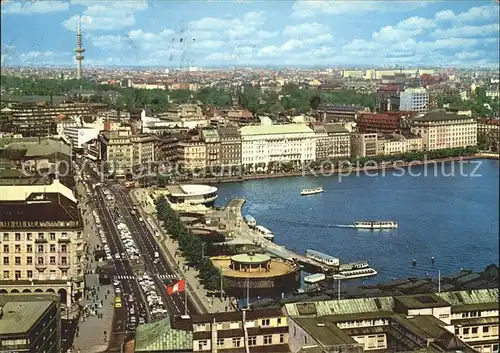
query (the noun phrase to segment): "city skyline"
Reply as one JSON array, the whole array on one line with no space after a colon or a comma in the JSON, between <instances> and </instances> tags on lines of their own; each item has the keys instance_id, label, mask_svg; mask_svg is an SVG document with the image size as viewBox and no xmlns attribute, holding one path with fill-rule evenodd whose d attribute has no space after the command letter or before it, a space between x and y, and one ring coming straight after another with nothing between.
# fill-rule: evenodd
<instances>
[{"instance_id":1,"label":"city skyline","mask_svg":"<svg viewBox=\"0 0 500 353\"><path fill-rule=\"evenodd\" d=\"M460 67L496 67L499 63L499 37L498 3L493 1L459 2L384 2L362 1L326 2L316 1L262 2L258 1L220 2L179 2L135 1L128 2L75 0L70 2L50 1L21 3L13 0L2 4L2 64L15 66L74 65L76 60L73 53L78 19L82 20L82 29L86 50L84 66L149 66L179 68L191 67L276 66L332 67L359 65L453 66Z\"/></svg>"}]
</instances>

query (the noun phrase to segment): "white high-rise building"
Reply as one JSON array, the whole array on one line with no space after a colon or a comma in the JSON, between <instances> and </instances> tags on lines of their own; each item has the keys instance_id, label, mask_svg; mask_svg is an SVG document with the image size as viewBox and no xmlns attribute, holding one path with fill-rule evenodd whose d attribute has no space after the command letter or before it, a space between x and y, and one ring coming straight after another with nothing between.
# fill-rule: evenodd
<instances>
[{"instance_id":1,"label":"white high-rise building","mask_svg":"<svg viewBox=\"0 0 500 353\"><path fill-rule=\"evenodd\" d=\"M409 88L404 91L400 93L400 111L413 111L425 114L428 112L429 100L429 96L428 91L424 88Z\"/></svg>"}]
</instances>

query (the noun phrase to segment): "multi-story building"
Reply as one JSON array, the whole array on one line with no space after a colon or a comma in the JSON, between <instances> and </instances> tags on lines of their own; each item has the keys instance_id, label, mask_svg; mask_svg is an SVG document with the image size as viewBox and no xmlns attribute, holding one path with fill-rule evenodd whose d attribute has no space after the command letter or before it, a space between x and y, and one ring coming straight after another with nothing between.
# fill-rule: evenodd
<instances>
[{"instance_id":1,"label":"multi-story building","mask_svg":"<svg viewBox=\"0 0 500 353\"><path fill-rule=\"evenodd\" d=\"M27 292L49 292L58 293L61 297L61 302L69 307L73 301L83 296L84 284L85 252L83 234L83 222L74 195L70 189L61 184L57 179L50 185L24 185L0 186L0 235L1 239L0 254L0 273L3 277L0 281L0 288L10 293Z\"/></svg>"},{"instance_id":2,"label":"multi-story building","mask_svg":"<svg viewBox=\"0 0 500 353\"><path fill-rule=\"evenodd\" d=\"M378 137L376 133L370 133L366 134L360 133L356 133L351 135L351 155L358 157L366 157L375 156L378 151L378 145L377 143Z\"/></svg>"},{"instance_id":3,"label":"multi-story building","mask_svg":"<svg viewBox=\"0 0 500 353\"><path fill-rule=\"evenodd\" d=\"M135 352L193 352L248 353L272 353L289 352L288 342L289 338L289 332L287 318L278 307L277 309L249 310L211 314L195 315L184 317L174 316L157 323L138 326L135 342ZM157 350L151 350L152 345L151 338L154 338L158 342L166 342ZM148 334L155 328L162 327L159 337ZM177 337L177 340L167 339L170 337Z\"/></svg>"},{"instance_id":4,"label":"multi-story building","mask_svg":"<svg viewBox=\"0 0 500 353\"><path fill-rule=\"evenodd\" d=\"M220 142L220 160L221 166L237 166L241 165L242 161L241 152L241 137L240 132L237 127L227 126L219 126L217 129Z\"/></svg>"},{"instance_id":5,"label":"multi-story building","mask_svg":"<svg viewBox=\"0 0 500 353\"><path fill-rule=\"evenodd\" d=\"M285 125L274 125L248 126L242 127L240 131L242 144L242 164L251 168L259 168L266 169L271 162L291 162L297 164L315 160L316 158L316 141L314 131L305 124L289 124Z\"/></svg>"},{"instance_id":6,"label":"multi-story building","mask_svg":"<svg viewBox=\"0 0 500 353\"><path fill-rule=\"evenodd\" d=\"M355 121L361 113L366 108L359 106L343 106L325 105L320 107L316 110L321 120L326 123L331 122L348 122Z\"/></svg>"},{"instance_id":7,"label":"multi-story building","mask_svg":"<svg viewBox=\"0 0 500 353\"><path fill-rule=\"evenodd\" d=\"M422 138L419 136L406 136L395 134L390 135L386 135L384 136L378 135L377 142L378 147L377 154L380 155L386 155L405 154L403 153L422 151Z\"/></svg>"},{"instance_id":8,"label":"multi-story building","mask_svg":"<svg viewBox=\"0 0 500 353\"><path fill-rule=\"evenodd\" d=\"M350 135L348 131L339 124L321 124L315 123L311 125L311 127L315 133L316 141L316 160L321 160L329 158L341 158L350 156Z\"/></svg>"},{"instance_id":9,"label":"multi-story building","mask_svg":"<svg viewBox=\"0 0 500 353\"><path fill-rule=\"evenodd\" d=\"M99 135L101 155L101 159L108 162L111 168L116 176L124 176L126 173L134 171L138 168L143 168L151 165L155 160L155 148L156 136L144 134L133 135L130 130L116 130L118 131L103 132Z\"/></svg>"},{"instance_id":10,"label":"multi-story building","mask_svg":"<svg viewBox=\"0 0 500 353\"><path fill-rule=\"evenodd\" d=\"M205 128L200 131L202 142L203 140L205 144L206 154L206 168L221 167L220 153L221 147L220 140L218 134L217 129L213 128Z\"/></svg>"},{"instance_id":11,"label":"multi-story building","mask_svg":"<svg viewBox=\"0 0 500 353\"><path fill-rule=\"evenodd\" d=\"M325 127L328 136L330 140L332 149L331 152L330 157L335 158L342 158L349 157L351 150L351 145L350 141L351 137L349 132L346 128L339 124L326 124Z\"/></svg>"},{"instance_id":12,"label":"multi-story building","mask_svg":"<svg viewBox=\"0 0 500 353\"><path fill-rule=\"evenodd\" d=\"M432 150L473 146L477 146L477 122L474 118L464 115L459 115L454 113L438 112L431 112L422 117L414 118L410 120L412 133L422 136L422 146L424 150Z\"/></svg>"},{"instance_id":13,"label":"multi-story building","mask_svg":"<svg viewBox=\"0 0 500 353\"><path fill-rule=\"evenodd\" d=\"M500 144L500 119L486 119L478 122L478 145L480 143L488 149L494 151L498 151Z\"/></svg>"},{"instance_id":14,"label":"multi-story building","mask_svg":"<svg viewBox=\"0 0 500 353\"><path fill-rule=\"evenodd\" d=\"M381 114L373 113L365 113L360 116L357 122L358 132L365 133L385 133L390 134L396 132L405 132L409 131L407 120L409 117L413 115L412 112L389 112Z\"/></svg>"},{"instance_id":15,"label":"multi-story building","mask_svg":"<svg viewBox=\"0 0 500 353\"><path fill-rule=\"evenodd\" d=\"M291 352L309 353L338 352L400 352L404 351L433 352L494 353L498 352L498 289L473 290L401 296L338 300L285 304L284 311L288 317L289 329L289 344Z\"/></svg>"},{"instance_id":16,"label":"multi-story building","mask_svg":"<svg viewBox=\"0 0 500 353\"><path fill-rule=\"evenodd\" d=\"M8 119L15 127L16 132L21 134L26 137L51 136L57 134L57 124L58 120L68 119L68 123L72 124L71 120L77 122L91 115L91 110L89 105L81 103L64 103L57 105L51 105L44 102L34 102L32 103L9 103L8 107L1 111L6 114Z\"/></svg>"},{"instance_id":17,"label":"multi-story building","mask_svg":"<svg viewBox=\"0 0 500 353\"><path fill-rule=\"evenodd\" d=\"M24 293L20 294L0 294L0 352L34 352L57 353L61 353L61 317L60 302L57 295L49 293Z\"/></svg>"},{"instance_id":18,"label":"multi-story building","mask_svg":"<svg viewBox=\"0 0 500 353\"><path fill-rule=\"evenodd\" d=\"M190 136L189 138L181 140L177 143L177 159L179 167L185 170L205 169L207 160L207 155L206 144L197 136Z\"/></svg>"},{"instance_id":19,"label":"multi-story building","mask_svg":"<svg viewBox=\"0 0 500 353\"><path fill-rule=\"evenodd\" d=\"M68 139L72 148L80 149L84 147L84 144L94 139L96 139L100 131L99 129L88 127L81 127L73 126L71 127L65 127L63 131L64 134Z\"/></svg>"},{"instance_id":20,"label":"multi-story building","mask_svg":"<svg viewBox=\"0 0 500 353\"><path fill-rule=\"evenodd\" d=\"M200 105L196 104L182 104L178 105L175 105L168 108L167 112L158 114L158 118L163 121L171 122L173 126L189 128L190 129L194 129L198 127L205 127L209 124L209 120L203 115L202 110Z\"/></svg>"},{"instance_id":21,"label":"multi-story building","mask_svg":"<svg viewBox=\"0 0 500 353\"><path fill-rule=\"evenodd\" d=\"M429 95L428 91L424 88L409 88L404 91L400 93L400 103L399 110L404 111L413 111L424 114L428 112L429 104Z\"/></svg>"},{"instance_id":22,"label":"multi-story building","mask_svg":"<svg viewBox=\"0 0 500 353\"><path fill-rule=\"evenodd\" d=\"M389 84L387 85L382 85L377 87L376 96L376 101L377 111L381 113L395 111L399 110L400 98L399 96L400 86L396 84Z\"/></svg>"}]
</instances>

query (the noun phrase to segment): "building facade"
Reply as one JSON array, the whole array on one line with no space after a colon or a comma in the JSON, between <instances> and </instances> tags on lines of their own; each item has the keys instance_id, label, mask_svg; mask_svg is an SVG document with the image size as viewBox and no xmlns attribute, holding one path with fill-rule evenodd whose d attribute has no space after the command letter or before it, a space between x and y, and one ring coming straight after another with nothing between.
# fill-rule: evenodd
<instances>
[{"instance_id":1,"label":"building facade","mask_svg":"<svg viewBox=\"0 0 500 353\"><path fill-rule=\"evenodd\" d=\"M230 166L240 166L242 162L242 151L241 136L240 132L237 127L229 126L221 126L217 128L218 134L220 141L220 160L221 166L227 167Z\"/></svg>"},{"instance_id":2,"label":"building facade","mask_svg":"<svg viewBox=\"0 0 500 353\"><path fill-rule=\"evenodd\" d=\"M316 141L314 131L305 124L287 124L289 125L253 126L246 126L241 128L242 152L242 157L241 164L253 168L261 168L266 169L271 162L291 162L297 164L316 160Z\"/></svg>"},{"instance_id":3,"label":"building facade","mask_svg":"<svg viewBox=\"0 0 500 353\"><path fill-rule=\"evenodd\" d=\"M59 299L57 295L48 293L25 293L21 294L0 294L0 352L34 352L57 353L61 353L61 312Z\"/></svg>"},{"instance_id":4,"label":"building facade","mask_svg":"<svg viewBox=\"0 0 500 353\"><path fill-rule=\"evenodd\" d=\"M0 292L9 293L51 292L60 294L61 301L67 308L76 300L82 297L84 292L85 247L83 236L83 223L80 212L71 190L67 188L55 180L52 185L8 186L0 186L0 213L2 217L0 223L1 244L0 249L0 273L2 277L0 281Z\"/></svg>"},{"instance_id":5,"label":"building facade","mask_svg":"<svg viewBox=\"0 0 500 353\"><path fill-rule=\"evenodd\" d=\"M346 158L350 156L350 142L351 136L348 130L342 126L338 124L326 124L325 127L329 140L331 144L330 157L335 158Z\"/></svg>"},{"instance_id":6,"label":"building facade","mask_svg":"<svg viewBox=\"0 0 500 353\"><path fill-rule=\"evenodd\" d=\"M368 157L377 155L378 151L378 135L375 133L370 133L366 134L360 133L356 133L351 135L351 155L358 157Z\"/></svg>"},{"instance_id":7,"label":"building facade","mask_svg":"<svg viewBox=\"0 0 500 353\"><path fill-rule=\"evenodd\" d=\"M68 138L70 143L73 148L79 149L84 148L85 143L97 138L98 134L101 131L95 128L71 126L73 127L64 127L63 134Z\"/></svg>"},{"instance_id":8,"label":"building facade","mask_svg":"<svg viewBox=\"0 0 500 353\"><path fill-rule=\"evenodd\" d=\"M206 167L207 157L207 152L206 145L197 135L192 137L179 141L177 145L177 159L179 167L185 170L194 170L198 169L202 170Z\"/></svg>"},{"instance_id":9,"label":"building facade","mask_svg":"<svg viewBox=\"0 0 500 353\"><path fill-rule=\"evenodd\" d=\"M422 138L418 136L412 137L406 137L401 135L392 135L387 137L379 135L377 141L377 154L382 155L394 155L420 151L422 150Z\"/></svg>"},{"instance_id":10,"label":"building facade","mask_svg":"<svg viewBox=\"0 0 500 353\"><path fill-rule=\"evenodd\" d=\"M432 150L473 146L477 146L477 122L474 118L464 115L460 115L452 113L438 112L431 112L422 117L413 118L410 123L412 133L422 136L422 146L424 150Z\"/></svg>"},{"instance_id":11,"label":"building facade","mask_svg":"<svg viewBox=\"0 0 500 353\"><path fill-rule=\"evenodd\" d=\"M409 88L404 91L400 93L400 105L399 110L404 111L413 111L424 114L428 112L429 104L429 95L428 91L424 88Z\"/></svg>"},{"instance_id":12,"label":"building facade","mask_svg":"<svg viewBox=\"0 0 500 353\"><path fill-rule=\"evenodd\" d=\"M201 130L200 135L201 133L201 139L205 142L206 156L206 160L205 162L206 168L209 168L213 170L214 167L221 167L221 146L219 136L217 131L214 127L210 129L206 128Z\"/></svg>"},{"instance_id":13,"label":"building facade","mask_svg":"<svg viewBox=\"0 0 500 353\"><path fill-rule=\"evenodd\" d=\"M133 135L130 130L118 130L116 131L104 132L99 135L101 143L100 147L102 160L107 161L110 168L116 176L123 176L127 173L134 171L138 168L142 168L155 162L155 144L157 139L155 136L143 134Z\"/></svg>"}]
</instances>

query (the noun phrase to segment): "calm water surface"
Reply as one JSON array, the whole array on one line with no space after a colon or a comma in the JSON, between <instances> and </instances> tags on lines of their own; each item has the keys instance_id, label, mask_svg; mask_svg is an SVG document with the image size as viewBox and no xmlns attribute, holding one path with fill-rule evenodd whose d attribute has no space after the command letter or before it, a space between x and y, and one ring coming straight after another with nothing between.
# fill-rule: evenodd
<instances>
[{"instance_id":1,"label":"calm water surface","mask_svg":"<svg viewBox=\"0 0 500 353\"><path fill-rule=\"evenodd\" d=\"M366 259L378 272L378 276L363 282L377 282L413 276L436 276L439 269L443 275L453 273L463 268L481 270L490 263L499 263L499 214L498 196L499 172L498 162L493 160L483 160L472 163L463 164L463 174L470 175L476 167L476 163L481 162L475 176L460 175L458 163L447 163L437 167L427 166L427 176L397 176L387 170L385 176L352 175L341 180L335 175L328 177L297 177L249 181L219 185L218 205L224 205L233 197L245 197L244 214L250 214L262 225L273 231L276 242L301 253L308 249L314 249L339 258L342 263ZM356 220L397 220L400 228L393 231L373 232L344 227ZM301 189L324 186L324 193L310 196L299 196ZM424 167L413 167L413 173L424 172ZM417 260L417 268L411 268L412 259ZM434 255L436 263L433 267L429 259ZM455 176L449 176L451 169L455 167Z\"/></svg>"}]
</instances>

